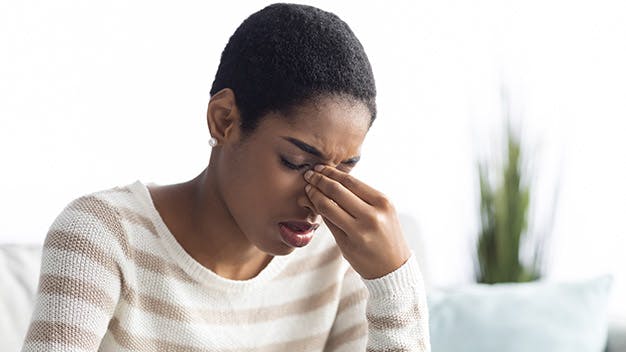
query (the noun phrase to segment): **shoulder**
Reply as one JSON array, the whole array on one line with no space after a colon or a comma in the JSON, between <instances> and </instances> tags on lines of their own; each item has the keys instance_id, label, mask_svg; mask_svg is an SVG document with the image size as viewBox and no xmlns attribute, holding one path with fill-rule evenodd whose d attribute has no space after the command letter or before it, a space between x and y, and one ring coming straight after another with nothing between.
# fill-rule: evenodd
<instances>
[{"instance_id":1,"label":"shoulder","mask_svg":"<svg viewBox=\"0 0 626 352\"><path fill-rule=\"evenodd\" d=\"M135 207L137 202L130 186L117 187L88 194L75 199L68 204L61 212L50 227L43 247L70 248L87 244L91 247L97 246L105 250L117 249L127 252L127 232L124 225L124 218L128 216L128 209Z\"/></svg>"},{"instance_id":2,"label":"shoulder","mask_svg":"<svg viewBox=\"0 0 626 352\"><path fill-rule=\"evenodd\" d=\"M70 202L56 219L55 223L61 223L65 225L69 225L74 224L83 226L100 227L116 232L122 231L120 223L125 220L146 216L149 212L151 201L146 187L139 181L125 186L121 186L99 191L82 196Z\"/></svg>"},{"instance_id":3,"label":"shoulder","mask_svg":"<svg viewBox=\"0 0 626 352\"><path fill-rule=\"evenodd\" d=\"M52 227L78 228L84 230L100 228L115 232L120 232L119 225L121 217L119 207L115 205L114 199L122 194L129 193L128 189L124 187L117 187L111 189L100 191L85 195L73 200L66 206L53 223Z\"/></svg>"}]
</instances>

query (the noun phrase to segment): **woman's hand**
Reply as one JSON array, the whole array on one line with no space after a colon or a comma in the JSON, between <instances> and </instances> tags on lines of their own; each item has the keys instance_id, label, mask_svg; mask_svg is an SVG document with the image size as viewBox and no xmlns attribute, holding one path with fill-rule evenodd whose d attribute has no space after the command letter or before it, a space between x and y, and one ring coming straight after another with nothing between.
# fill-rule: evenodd
<instances>
[{"instance_id":1,"label":"woman's hand","mask_svg":"<svg viewBox=\"0 0 626 352\"><path fill-rule=\"evenodd\" d=\"M372 279L381 277L397 269L404 264L411 254L403 236L399 221L393 205L384 195L350 175L332 167L321 165L317 165L314 169L306 172L305 177L308 183L305 189L308 197L317 211L322 217L334 236L338 245L344 256L355 270L365 279Z\"/></svg>"}]
</instances>

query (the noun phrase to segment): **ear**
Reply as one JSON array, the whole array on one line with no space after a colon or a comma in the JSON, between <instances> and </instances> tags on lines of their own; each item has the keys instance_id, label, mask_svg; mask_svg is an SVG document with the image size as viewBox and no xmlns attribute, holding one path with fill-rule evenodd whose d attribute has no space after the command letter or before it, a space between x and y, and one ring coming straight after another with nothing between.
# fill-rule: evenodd
<instances>
[{"instance_id":1,"label":"ear","mask_svg":"<svg viewBox=\"0 0 626 352\"><path fill-rule=\"evenodd\" d=\"M222 145L226 142L234 142L239 140L240 130L239 131L240 121L240 114L236 104L235 95L233 90L229 88L225 88L212 96L209 102L207 112L207 120L209 129L211 136L217 139L218 145Z\"/></svg>"}]
</instances>

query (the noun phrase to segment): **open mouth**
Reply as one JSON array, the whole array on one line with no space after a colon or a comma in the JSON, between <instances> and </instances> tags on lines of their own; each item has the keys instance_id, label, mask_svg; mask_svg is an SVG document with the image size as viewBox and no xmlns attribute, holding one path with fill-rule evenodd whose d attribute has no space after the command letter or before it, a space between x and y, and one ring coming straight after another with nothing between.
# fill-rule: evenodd
<instances>
[{"instance_id":1,"label":"open mouth","mask_svg":"<svg viewBox=\"0 0 626 352\"><path fill-rule=\"evenodd\" d=\"M282 222L281 224L285 226L295 233L307 233L315 230L319 225L317 224L313 224L305 222L298 222L291 221L287 222Z\"/></svg>"},{"instance_id":2,"label":"open mouth","mask_svg":"<svg viewBox=\"0 0 626 352\"><path fill-rule=\"evenodd\" d=\"M290 246L298 248L306 246L313 238L313 231L319 227L319 224L314 224L306 222L292 221L279 223L280 234L284 242Z\"/></svg>"}]
</instances>

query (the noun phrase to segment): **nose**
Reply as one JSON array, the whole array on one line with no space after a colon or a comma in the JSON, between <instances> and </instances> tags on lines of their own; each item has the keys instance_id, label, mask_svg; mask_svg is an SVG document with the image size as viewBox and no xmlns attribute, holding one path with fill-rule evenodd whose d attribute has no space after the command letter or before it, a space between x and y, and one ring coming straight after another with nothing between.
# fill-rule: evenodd
<instances>
[{"instance_id":1,"label":"nose","mask_svg":"<svg viewBox=\"0 0 626 352\"><path fill-rule=\"evenodd\" d=\"M298 195L297 202L298 206L302 208L306 209L306 217L309 222L319 223L319 215L316 210L314 205L313 205L303 189L302 192Z\"/></svg>"}]
</instances>

